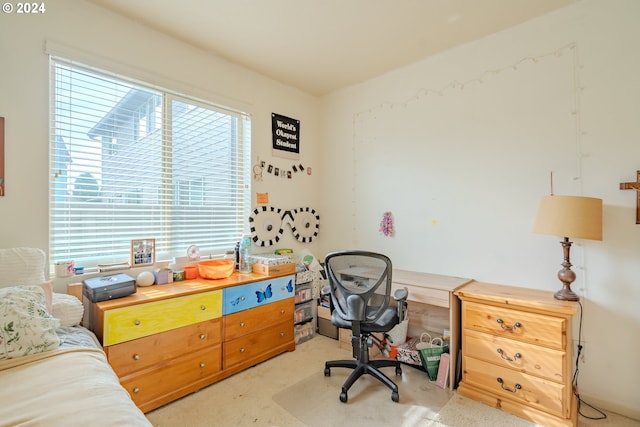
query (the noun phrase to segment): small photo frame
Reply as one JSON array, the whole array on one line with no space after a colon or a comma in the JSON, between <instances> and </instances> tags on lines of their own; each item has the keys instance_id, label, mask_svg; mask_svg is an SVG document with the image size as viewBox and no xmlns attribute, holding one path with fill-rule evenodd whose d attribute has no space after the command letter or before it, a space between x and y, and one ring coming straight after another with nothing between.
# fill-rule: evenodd
<instances>
[{"instance_id":1,"label":"small photo frame","mask_svg":"<svg viewBox=\"0 0 640 427\"><path fill-rule=\"evenodd\" d=\"M134 267L142 266L151 265L155 263L155 239L136 239L131 241L131 266Z\"/></svg>"}]
</instances>

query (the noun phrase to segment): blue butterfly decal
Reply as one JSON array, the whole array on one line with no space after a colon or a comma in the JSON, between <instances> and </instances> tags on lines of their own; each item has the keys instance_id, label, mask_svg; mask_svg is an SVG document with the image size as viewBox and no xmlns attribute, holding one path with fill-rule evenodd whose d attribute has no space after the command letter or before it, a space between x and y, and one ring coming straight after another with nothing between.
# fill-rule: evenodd
<instances>
[{"instance_id":1,"label":"blue butterfly decal","mask_svg":"<svg viewBox=\"0 0 640 427\"><path fill-rule=\"evenodd\" d=\"M266 289L265 291L256 291L257 301L259 303L264 301L268 298L272 298L272 293L271 284L269 284Z\"/></svg>"},{"instance_id":2,"label":"blue butterfly decal","mask_svg":"<svg viewBox=\"0 0 640 427\"><path fill-rule=\"evenodd\" d=\"M289 281L286 288L288 292L293 292L293 285L292 280L289 280Z\"/></svg>"}]
</instances>

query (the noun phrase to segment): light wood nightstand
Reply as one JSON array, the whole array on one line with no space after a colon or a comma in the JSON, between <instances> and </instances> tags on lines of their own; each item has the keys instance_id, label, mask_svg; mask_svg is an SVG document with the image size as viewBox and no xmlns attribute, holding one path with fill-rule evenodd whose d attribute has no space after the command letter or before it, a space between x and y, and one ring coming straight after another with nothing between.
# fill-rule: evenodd
<instances>
[{"instance_id":1,"label":"light wood nightstand","mask_svg":"<svg viewBox=\"0 0 640 427\"><path fill-rule=\"evenodd\" d=\"M455 293L462 301L462 379L458 388L459 394L546 426L577 426L577 403L572 387L572 318L577 312L577 303L555 300L552 292L476 282L475 281L458 289Z\"/></svg>"}]
</instances>

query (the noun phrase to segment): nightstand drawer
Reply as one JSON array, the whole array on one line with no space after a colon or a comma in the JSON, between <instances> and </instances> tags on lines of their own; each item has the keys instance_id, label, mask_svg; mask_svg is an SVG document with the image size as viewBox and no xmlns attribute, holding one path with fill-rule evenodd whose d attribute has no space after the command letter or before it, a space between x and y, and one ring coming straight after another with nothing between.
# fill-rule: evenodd
<instances>
[{"instance_id":1,"label":"nightstand drawer","mask_svg":"<svg viewBox=\"0 0 640 427\"><path fill-rule=\"evenodd\" d=\"M259 357L271 349L292 343L294 339L294 326L291 319L258 332L224 343L224 369L227 369L237 364Z\"/></svg>"},{"instance_id":2,"label":"nightstand drawer","mask_svg":"<svg viewBox=\"0 0 640 427\"><path fill-rule=\"evenodd\" d=\"M462 321L462 327L487 333L532 343L562 350L566 348L566 336L567 324L564 318L550 316L488 305L479 304L472 302L463 303Z\"/></svg>"},{"instance_id":3,"label":"nightstand drawer","mask_svg":"<svg viewBox=\"0 0 640 427\"><path fill-rule=\"evenodd\" d=\"M224 325L224 340L227 341L255 332L261 329L267 328L274 324L289 320L293 323L293 317L294 303L292 297L284 300L274 302L270 304L252 309L243 311L229 315L223 317Z\"/></svg>"},{"instance_id":4,"label":"nightstand drawer","mask_svg":"<svg viewBox=\"0 0 640 427\"><path fill-rule=\"evenodd\" d=\"M465 383L486 390L491 393L510 399L516 400L536 408L558 416L569 417L569 400L564 398L566 390L564 385L546 380L510 369L494 365L468 356L463 356L463 370Z\"/></svg>"},{"instance_id":5,"label":"nightstand drawer","mask_svg":"<svg viewBox=\"0 0 640 427\"><path fill-rule=\"evenodd\" d=\"M104 314L103 346L108 346L196 323L221 317L222 311L222 291L211 291L135 305L108 310Z\"/></svg>"},{"instance_id":6,"label":"nightstand drawer","mask_svg":"<svg viewBox=\"0 0 640 427\"><path fill-rule=\"evenodd\" d=\"M546 378L558 382L565 382L564 369L566 361L566 353L560 351L505 338L465 329L462 346L466 354L478 359Z\"/></svg>"},{"instance_id":7,"label":"nightstand drawer","mask_svg":"<svg viewBox=\"0 0 640 427\"><path fill-rule=\"evenodd\" d=\"M221 318L215 319L179 328L111 346L104 348L110 364L118 376L122 377L131 373L180 356L187 352L191 353L221 343ZM220 346L217 351L220 352Z\"/></svg>"},{"instance_id":8,"label":"nightstand drawer","mask_svg":"<svg viewBox=\"0 0 640 427\"><path fill-rule=\"evenodd\" d=\"M225 315L265 305L280 300L294 296L294 275L264 280L243 285L230 287L223 290L224 294L223 311Z\"/></svg>"},{"instance_id":9,"label":"nightstand drawer","mask_svg":"<svg viewBox=\"0 0 640 427\"><path fill-rule=\"evenodd\" d=\"M166 397L180 392L181 388L187 387L200 380L218 373L221 369L221 354L220 347L216 345L217 351L207 349L176 359L168 361L162 368L151 371L146 371L142 374L121 378L121 384L130 394L137 406L144 408L148 405L158 407L151 403L157 399L164 399L164 404L174 398ZM184 392L176 395L184 395Z\"/></svg>"}]
</instances>

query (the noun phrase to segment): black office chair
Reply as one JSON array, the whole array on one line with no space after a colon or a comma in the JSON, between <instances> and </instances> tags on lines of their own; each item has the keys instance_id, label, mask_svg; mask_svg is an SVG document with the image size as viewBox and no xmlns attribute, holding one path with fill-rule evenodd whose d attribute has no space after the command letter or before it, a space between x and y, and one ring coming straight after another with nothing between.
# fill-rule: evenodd
<instances>
[{"instance_id":1,"label":"black office chair","mask_svg":"<svg viewBox=\"0 0 640 427\"><path fill-rule=\"evenodd\" d=\"M378 368L395 367L396 376L402 374L401 364L398 360L384 359L369 360L369 350L375 341L380 347L385 345L373 333L386 333L401 321L406 308L407 289L397 290L393 298L397 301L397 306L390 305L392 265L390 259L384 255L365 251L352 250L328 253L325 258L325 269L327 273L329 285L323 289L323 294L330 294L332 322L337 327L352 330L351 340L354 360L344 360L326 361L324 375L331 376L331 368L338 367L350 368L354 370L343 384L340 396L341 401L346 403L348 399L347 392L356 380L365 374L370 374L389 387L392 391L391 397L394 402L399 402L398 386Z\"/></svg>"}]
</instances>

